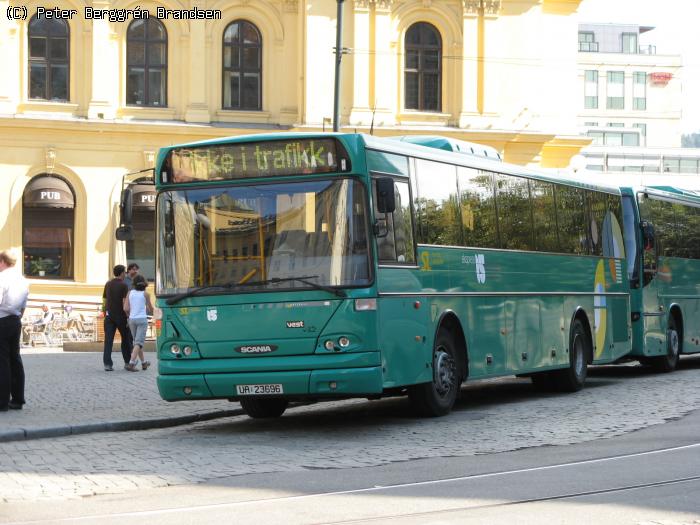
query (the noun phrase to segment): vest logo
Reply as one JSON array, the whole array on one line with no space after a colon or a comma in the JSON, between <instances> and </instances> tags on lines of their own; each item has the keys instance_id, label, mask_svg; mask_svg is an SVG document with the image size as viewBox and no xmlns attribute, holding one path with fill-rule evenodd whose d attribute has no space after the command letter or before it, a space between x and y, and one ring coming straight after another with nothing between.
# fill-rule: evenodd
<instances>
[{"instance_id":1,"label":"vest logo","mask_svg":"<svg viewBox=\"0 0 700 525\"><path fill-rule=\"evenodd\" d=\"M287 328L303 328L304 326L304 321L287 321L286 324Z\"/></svg>"},{"instance_id":2,"label":"vest logo","mask_svg":"<svg viewBox=\"0 0 700 525\"><path fill-rule=\"evenodd\" d=\"M269 345L263 344L261 345L246 345L240 346L235 348L235 351L242 354L261 354L273 352L279 347L275 345Z\"/></svg>"}]
</instances>

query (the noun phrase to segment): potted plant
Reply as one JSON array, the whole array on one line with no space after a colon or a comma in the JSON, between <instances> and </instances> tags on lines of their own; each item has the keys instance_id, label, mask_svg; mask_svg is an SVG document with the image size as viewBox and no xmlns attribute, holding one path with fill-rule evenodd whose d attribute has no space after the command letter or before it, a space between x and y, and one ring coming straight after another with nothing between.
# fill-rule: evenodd
<instances>
[{"instance_id":1,"label":"potted plant","mask_svg":"<svg viewBox=\"0 0 700 525\"><path fill-rule=\"evenodd\" d=\"M32 275L45 276L46 270L46 260L42 257L37 257L31 259L30 266L30 274Z\"/></svg>"}]
</instances>

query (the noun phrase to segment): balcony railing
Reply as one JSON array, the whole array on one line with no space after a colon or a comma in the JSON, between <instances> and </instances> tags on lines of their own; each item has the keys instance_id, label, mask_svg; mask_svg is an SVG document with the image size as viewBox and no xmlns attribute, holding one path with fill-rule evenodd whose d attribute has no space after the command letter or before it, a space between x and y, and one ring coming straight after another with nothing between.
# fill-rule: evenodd
<instances>
[{"instance_id":1,"label":"balcony railing","mask_svg":"<svg viewBox=\"0 0 700 525\"><path fill-rule=\"evenodd\" d=\"M582 52L598 52L599 50L599 46L598 42L579 42L579 51Z\"/></svg>"}]
</instances>

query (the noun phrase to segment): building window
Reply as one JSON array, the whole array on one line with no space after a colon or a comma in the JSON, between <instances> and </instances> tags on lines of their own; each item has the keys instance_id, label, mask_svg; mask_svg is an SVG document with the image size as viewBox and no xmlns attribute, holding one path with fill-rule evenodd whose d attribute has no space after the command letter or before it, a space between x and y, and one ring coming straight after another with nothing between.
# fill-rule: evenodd
<instances>
[{"instance_id":1,"label":"building window","mask_svg":"<svg viewBox=\"0 0 700 525\"><path fill-rule=\"evenodd\" d=\"M622 53L629 54L638 54L638 48L637 41L638 37L636 33L622 33L621 38Z\"/></svg>"},{"instance_id":2,"label":"building window","mask_svg":"<svg viewBox=\"0 0 700 525\"><path fill-rule=\"evenodd\" d=\"M624 109L624 72L620 71L609 71L607 74L607 109Z\"/></svg>"},{"instance_id":3,"label":"building window","mask_svg":"<svg viewBox=\"0 0 700 525\"><path fill-rule=\"evenodd\" d=\"M631 126L634 128L638 128L640 131L641 146L646 146L647 124L643 123L636 123Z\"/></svg>"},{"instance_id":4,"label":"building window","mask_svg":"<svg viewBox=\"0 0 700 525\"><path fill-rule=\"evenodd\" d=\"M134 20L130 25L127 31L127 88L126 101L128 105L155 107L162 107L167 106L167 96L166 92L167 78L167 33L163 24L155 18Z\"/></svg>"},{"instance_id":5,"label":"building window","mask_svg":"<svg viewBox=\"0 0 700 525\"><path fill-rule=\"evenodd\" d=\"M262 41L260 33L256 26L247 21L237 20L228 25L223 36L223 100L222 105L224 109L245 110L262 110L261 80L262 68Z\"/></svg>"},{"instance_id":6,"label":"building window","mask_svg":"<svg viewBox=\"0 0 700 525\"><path fill-rule=\"evenodd\" d=\"M585 109L598 109L598 71L592 70L585 70L585 80L584 91L585 98L584 105Z\"/></svg>"},{"instance_id":7,"label":"building window","mask_svg":"<svg viewBox=\"0 0 700 525\"><path fill-rule=\"evenodd\" d=\"M579 52L599 52L598 43L594 41L595 36L593 32L579 32L578 38L579 40Z\"/></svg>"},{"instance_id":8,"label":"building window","mask_svg":"<svg viewBox=\"0 0 700 525\"><path fill-rule=\"evenodd\" d=\"M407 31L405 39L405 109L428 111L441 111L441 71L442 51L441 38L439 33L435 27L425 22L413 24Z\"/></svg>"},{"instance_id":9,"label":"building window","mask_svg":"<svg viewBox=\"0 0 700 525\"><path fill-rule=\"evenodd\" d=\"M23 253L24 273L27 277L51 279L72 279L74 270L74 206L75 200L73 190L65 180L56 176L42 175L32 179L25 189L23 197Z\"/></svg>"},{"instance_id":10,"label":"building window","mask_svg":"<svg viewBox=\"0 0 700 525\"><path fill-rule=\"evenodd\" d=\"M634 72L633 99L633 108L636 110L646 110L646 94L647 74L644 72Z\"/></svg>"},{"instance_id":11,"label":"building window","mask_svg":"<svg viewBox=\"0 0 700 525\"><path fill-rule=\"evenodd\" d=\"M587 136L593 138L592 145L623 146L640 146L640 135L636 132L606 131L588 131Z\"/></svg>"},{"instance_id":12,"label":"building window","mask_svg":"<svg viewBox=\"0 0 700 525\"><path fill-rule=\"evenodd\" d=\"M57 101L67 101L69 93L69 27L66 21L44 18L40 19L34 16L29 23L29 98Z\"/></svg>"}]
</instances>

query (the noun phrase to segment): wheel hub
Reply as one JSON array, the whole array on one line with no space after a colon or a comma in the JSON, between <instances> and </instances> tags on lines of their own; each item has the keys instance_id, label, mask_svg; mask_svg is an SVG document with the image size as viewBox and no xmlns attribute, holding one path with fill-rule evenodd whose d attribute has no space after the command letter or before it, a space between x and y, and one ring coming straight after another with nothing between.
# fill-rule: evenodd
<instances>
[{"instance_id":1,"label":"wheel hub","mask_svg":"<svg viewBox=\"0 0 700 525\"><path fill-rule=\"evenodd\" d=\"M448 395L453 388L455 376L455 362L452 356L443 348L439 348L435 350L434 361L434 382L436 391L440 397L444 397Z\"/></svg>"},{"instance_id":2,"label":"wheel hub","mask_svg":"<svg viewBox=\"0 0 700 525\"><path fill-rule=\"evenodd\" d=\"M674 329L669 329L667 334L668 348L668 354L672 359L679 355L679 341L678 332Z\"/></svg>"}]
</instances>

